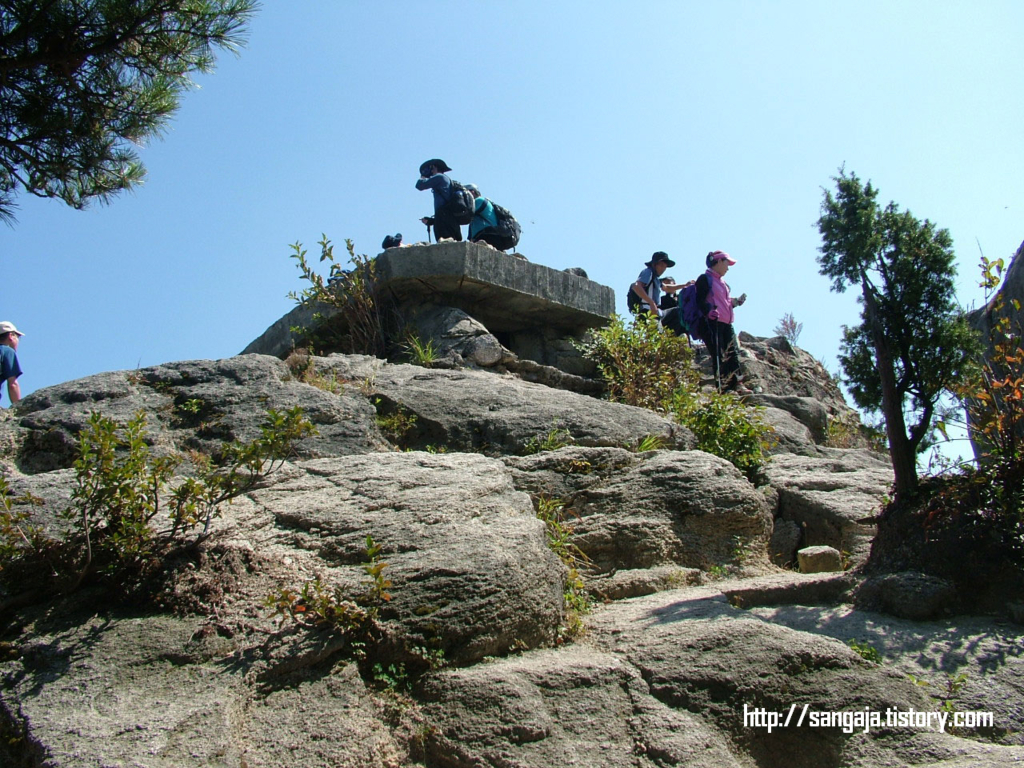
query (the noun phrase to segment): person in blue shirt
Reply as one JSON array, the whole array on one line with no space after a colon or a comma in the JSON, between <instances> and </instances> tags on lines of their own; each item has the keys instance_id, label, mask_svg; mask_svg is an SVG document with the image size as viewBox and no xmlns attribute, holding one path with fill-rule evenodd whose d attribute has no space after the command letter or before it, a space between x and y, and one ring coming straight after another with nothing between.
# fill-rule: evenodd
<instances>
[{"instance_id":1,"label":"person in blue shirt","mask_svg":"<svg viewBox=\"0 0 1024 768\"><path fill-rule=\"evenodd\" d=\"M20 338L23 334L11 322L3 321L0 325L0 387L6 381L8 394L12 405L18 403L21 398L20 386L17 380L22 374L16 353Z\"/></svg>"},{"instance_id":2,"label":"person in blue shirt","mask_svg":"<svg viewBox=\"0 0 1024 768\"><path fill-rule=\"evenodd\" d=\"M660 317L662 312L659 306L662 293L671 293L681 290L685 285L677 284L669 278L661 278L667 269L675 266L675 262L671 260L665 252L654 252L651 260L647 262L631 289L640 301L638 311L649 311L656 316Z\"/></svg>"},{"instance_id":3,"label":"person in blue shirt","mask_svg":"<svg viewBox=\"0 0 1024 768\"><path fill-rule=\"evenodd\" d=\"M420 167L420 177L416 183L416 189L423 191L428 189L432 190L434 205L434 217L424 217L420 220L429 227L434 226L435 238L438 242L445 238L462 241L461 228L451 215L446 212L446 207L451 197L452 192L451 181L445 174L451 170L443 160L437 159L425 161Z\"/></svg>"}]
</instances>

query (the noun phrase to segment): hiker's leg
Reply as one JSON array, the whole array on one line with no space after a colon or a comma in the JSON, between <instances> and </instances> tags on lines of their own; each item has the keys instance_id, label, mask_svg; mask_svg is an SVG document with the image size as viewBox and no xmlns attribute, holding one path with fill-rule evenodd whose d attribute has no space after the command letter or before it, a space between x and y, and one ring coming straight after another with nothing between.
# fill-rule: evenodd
<instances>
[{"instance_id":1,"label":"hiker's leg","mask_svg":"<svg viewBox=\"0 0 1024 768\"><path fill-rule=\"evenodd\" d=\"M721 345L719 344L720 330L721 323L704 319L702 323L703 338L709 354L716 387L721 391L721 369L722 365L721 350Z\"/></svg>"},{"instance_id":2,"label":"hiker's leg","mask_svg":"<svg viewBox=\"0 0 1024 768\"><path fill-rule=\"evenodd\" d=\"M499 250L505 250L504 237L490 227L478 233L475 240L484 242Z\"/></svg>"},{"instance_id":3,"label":"hiker's leg","mask_svg":"<svg viewBox=\"0 0 1024 768\"><path fill-rule=\"evenodd\" d=\"M735 389L740 383L739 375L738 342L732 324L720 323L720 342L722 349L721 375L723 387L727 389Z\"/></svg>"},{"instance_id":4,"label":"hiker's leg","mask_svg":"<svg viewBox=\"0 0 1024 768\"><path fill-rule=\"evenodd\" d=\"M460 226L450 217L441 212L435 214L434 230L435 234L435 239L439 241L444 238L449 238L458 241L462 241L462 235Z\"/></svg>"}]
</instances>

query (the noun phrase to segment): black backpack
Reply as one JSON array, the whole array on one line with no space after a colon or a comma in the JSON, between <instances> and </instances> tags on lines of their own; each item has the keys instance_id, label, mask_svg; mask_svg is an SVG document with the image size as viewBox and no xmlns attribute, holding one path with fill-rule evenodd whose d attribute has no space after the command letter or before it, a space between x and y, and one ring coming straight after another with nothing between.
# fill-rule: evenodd
<instances>
[{"instance_id":1,"label":"black backpack","mask_svg":"<svg viewBox=\"0 0 1024 768\"><path fill-rule=\"evenodd\" d=\"M506 250L517 247L521 233L521 226L508 210L492 201L492 205L497 223L494 228L494 233L489 239L492 245L500 250Z\"/></svg>"},{"instance_id":2,"label":"black backpack","mask_svg":"<svg viewBox=\"0 0 1024 768\"><path fill-rule=\"evenodd\" d=\"M638 307L644 306L645 304L644 300L639 297L633 289L636 281L629 286L627 297L627 308L630 313L636 313ZM645 292L649 294L654 281L658 278L653 276L652 279L649 283L645 285Z\"/></svg>"},{"instance_id":3,"label":"black backpack","mask_svg":"<svg viewBox=\"0 0 1024 768\"><path fill-rule=\"evenodd\" d=\"M457 181L450 179L450 195L442 210L450 216L458 225L468 225L473 218L475 198L470 191Z\"/></svg>"}]
</instances>

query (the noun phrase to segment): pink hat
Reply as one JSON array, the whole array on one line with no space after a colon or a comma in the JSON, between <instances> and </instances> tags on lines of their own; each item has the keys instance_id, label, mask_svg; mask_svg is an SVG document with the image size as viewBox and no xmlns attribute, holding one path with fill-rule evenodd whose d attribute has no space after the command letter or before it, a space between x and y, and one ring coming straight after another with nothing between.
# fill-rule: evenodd
<instances>
[{"instance_id":1,"label":"pink hat","mask_svg":"<svg viewBox=\"0 0 1024 768\"><path fill-rule=\"evenodd\" d=\"M729 266L735 265L737 262L730 257L728 253L721 251L711 251L706 258L706 264L709 269L716 263L724 260L728 262Z\"/></svg>"}]
</instances>

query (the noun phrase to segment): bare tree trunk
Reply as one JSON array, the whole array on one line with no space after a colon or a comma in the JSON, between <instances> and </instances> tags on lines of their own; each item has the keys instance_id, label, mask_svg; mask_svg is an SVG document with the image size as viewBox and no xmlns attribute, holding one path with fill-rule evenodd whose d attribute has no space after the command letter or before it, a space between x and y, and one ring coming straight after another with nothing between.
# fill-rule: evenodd
<instances>
[{"instance_id":1,"label":"bare tree trunk","mask_svg":"<svg viewBox=\"0 0 1024 768\"><path fill-rule=\"evenodd\" d=\"M897 392L895 369L884 331L879 320L874 290L866 280L862 282L863 294L875 352L877 368L881 383L882 407L895 479L895 491L897 500L904 500L918 489L918 477L916 469L916 459L907 434L902 401Z\"/></svg>"}]
</instances>

